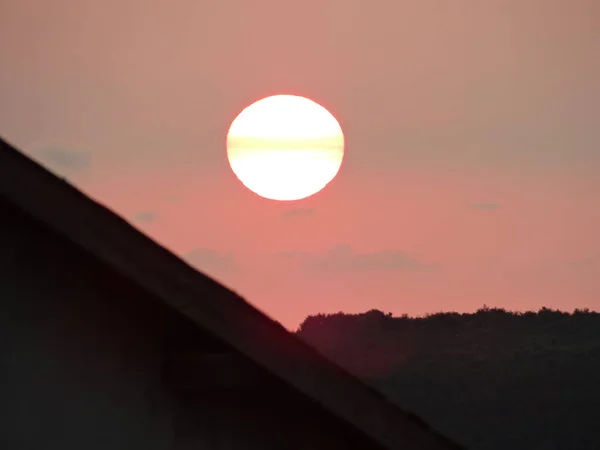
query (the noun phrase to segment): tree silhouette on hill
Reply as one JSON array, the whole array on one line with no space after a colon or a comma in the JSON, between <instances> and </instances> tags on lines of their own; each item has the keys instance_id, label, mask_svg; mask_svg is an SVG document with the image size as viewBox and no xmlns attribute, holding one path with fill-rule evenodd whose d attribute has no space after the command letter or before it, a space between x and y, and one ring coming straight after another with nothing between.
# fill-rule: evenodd
<instances>
[{"instance_id":1,"label":"tree silhouette on hill","mask_svg":"<svg viewBox=\"0 0 600 450\"><path fill-rule=\"evenodd\" d=\"M443 312L414 318L406 315L396 317L375 309L361 314L317 314L306 318L296 332L298 336L315 347L325 355L386 394L391 400L421 416L442 432L471 449L600 449L600 428L597 424L600 407L600 313L582 309L570 313L543 307L537 312L515 312L485 306L474 313Z\"/></svg>"}]
</instances>

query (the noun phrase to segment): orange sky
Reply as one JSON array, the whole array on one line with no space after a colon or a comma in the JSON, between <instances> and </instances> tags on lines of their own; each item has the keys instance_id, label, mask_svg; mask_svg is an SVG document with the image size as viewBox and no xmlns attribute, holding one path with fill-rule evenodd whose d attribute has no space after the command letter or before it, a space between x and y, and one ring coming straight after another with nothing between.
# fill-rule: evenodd
<instances>
[{"instance_id":1,"label":"orange sky","mask_svg":"<svg viewBox=\"0 0 600 450\"><path fill-rule=\"evenodd\" d=\"M291 328L310 313L378 309L411 315L442 310L470 311L485 304L523 310L546 305L571 310L576 307L600 308L600 129L600 61L596 55L600 36L600 4L595 0L464 1L457 3L426 0L404 2L311 0L295 4L273 0L159 1L2 0L0 12L0 134L136 224L140 229L242 294L261 309ZM346 158L338 177L318 195L293 203L279 203L259 198L241 186L227 165L224 135L241 108L262 97L279 92L308 96L330 110L341 123L346 139Z\"/></svg>"}]
</instances>

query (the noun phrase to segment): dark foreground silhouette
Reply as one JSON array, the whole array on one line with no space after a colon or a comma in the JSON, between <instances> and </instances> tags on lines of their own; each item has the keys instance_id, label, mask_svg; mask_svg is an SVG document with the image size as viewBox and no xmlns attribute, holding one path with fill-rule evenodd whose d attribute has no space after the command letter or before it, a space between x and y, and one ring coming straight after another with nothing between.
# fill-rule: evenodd
<instances>
[{"instance_id":1,"label":"dark foreground silhouette","mask_svg":"<svg viewBox=\"0 0 600 450\"><path fill-rule=\"evenodd\" d=\"M569 313L543 308L537 312L514 313L499 309L485 307L473 314L439 313L420 318L394 317L377 310L358 315L338 314L309 316L299 327L297 335L318 349L325 355L382 392L391 400L419 415L442 433L471 449L523 449L532 450L543 449L600 450L600 313L581 310Z\"/></svg>"}]
</instances>

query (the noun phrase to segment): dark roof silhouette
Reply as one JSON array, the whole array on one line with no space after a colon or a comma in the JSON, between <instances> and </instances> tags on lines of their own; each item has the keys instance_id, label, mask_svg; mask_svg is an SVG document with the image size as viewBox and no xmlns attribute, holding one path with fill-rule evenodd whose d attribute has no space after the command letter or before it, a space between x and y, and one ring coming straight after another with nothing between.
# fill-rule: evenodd
<instances>
[{"instance_id":1,"label":"dark roof silhouette","mask_svg":"<svg viewBox=\"0 0 600 450\"><path fill-rule=\"evenodd\" d=\"M123 275L159 298L168 306L187 316L191 321L226 342L263 368L386 448L440 450L457 449L461 447L437 433L421 420L388 402L385 397L333 363L235 293L195 269L139 231L124 220L0 139L0 197L7 201L50 229L84 249L113 270Z\"/></svg>"}]
</instances>

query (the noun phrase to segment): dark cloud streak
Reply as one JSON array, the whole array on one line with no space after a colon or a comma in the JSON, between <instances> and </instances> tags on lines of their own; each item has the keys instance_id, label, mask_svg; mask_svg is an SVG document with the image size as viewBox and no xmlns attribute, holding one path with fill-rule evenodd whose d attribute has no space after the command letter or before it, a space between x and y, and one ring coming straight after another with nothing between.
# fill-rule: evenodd
<instances>
[{"instance_id":1,"label":"dark cloud streak","mask_svg":"<svg viewBox=\"0 0 600 450\"><path fill-rule=\"evenodd\" d=\"M91 161L91 154L86 152L56 148L47 148L49 149L42 150L38 152L39 157L42 161L62 169L67 169L75 171L80 171L89 168Z\"/></svg>"},{"instance_id":2,"label":"dark cloud streak","mask_svg":"<svg viewBox=\"0 0 600 450\"><path fill-rule=\"evenodd\" d=\"M480 203L473 203L468 206L472 209L479 210L493 210L498 209L500 205L496 203L488 202L482 202Z\"/></svg>"},{"instance_id":3,"label":"dark cloud streak","mask_svg":"<svg viewBox=\"0 0 600 450\"><path fill-rule=\"evenodd\" d=\"M184 259L192 265L200 270L224 272L230 272L235 271L237 267L232 254L230 253L223 253L207 248L197 248L184 255Z\"/></svg>"},{"instance_id":4,"label":"dark cloud streak","mask_svg":"<svg viewBox=\"0 0 600 450\"><path fill-rule=\"evenodd\" d=\"M285 212L282 216L283 218L288 219L294 218L305 217L314 215L315 211L314 209L306 208L300 208L296 209L293 209Z\"/></svg>"},{"instance_id":5,"label":"dark cloud streak","mask_svg":"<svg viewBox=\"0 0 600 450\"><path fill-rule=\"evenodd\" d=\"M347 245L339 245L322 254L299 252L291 251L278 253L277 256L290 260L298 260L306 268L313 271L331 273L387 270L429 270L435 268L436 264L426 264L416 258L412 257L405 252L396 250L391 250L369 253L358 253L352 250L351 246Z\"/></svg>"},{"instance_id":6,"label":"dark cloud streak","mask_svg":"<svg viewBox=\"0 0 600 450\"><path fill-rule=\"evenodd\" d=\"M154 212L139 212L134 216L134 220L135 222L144 223L149 223L154 222L158 218L158 214Z\"/></svg>"}]
</instances>

